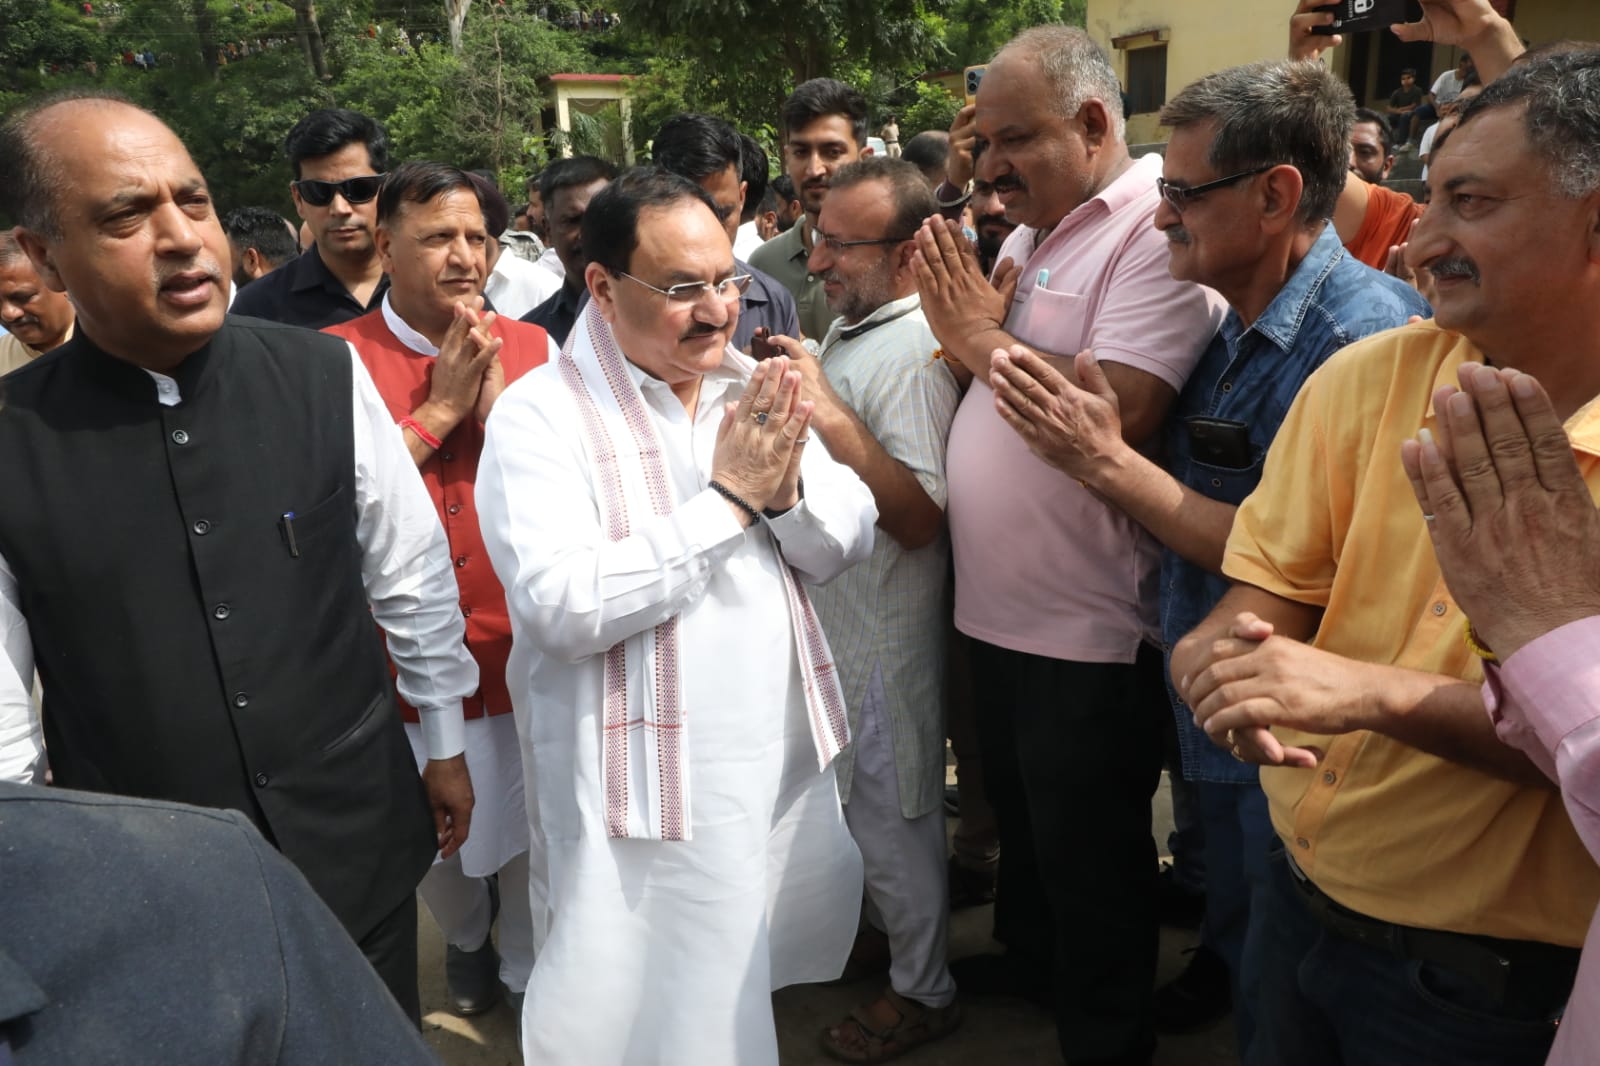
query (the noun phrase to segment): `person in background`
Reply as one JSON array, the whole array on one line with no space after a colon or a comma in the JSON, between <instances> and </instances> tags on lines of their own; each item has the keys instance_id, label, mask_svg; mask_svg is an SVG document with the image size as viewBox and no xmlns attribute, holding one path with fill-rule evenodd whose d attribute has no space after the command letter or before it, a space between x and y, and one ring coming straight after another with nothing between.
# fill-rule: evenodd
<instances>
[{"instance_id":1,"label":"person in background","mask_svg":"<svg viewBox=\"0 0 1600 1066\"><path fill-rule=\"evenodd\" d=\"M0 337L0 375L7 374L66 342L74 333L75 309L65 293L54 290L41 278L25 251L10 231L0 231L0 325L6 330Z\"/></svg>"},{"instance_id":2,"label":"person in background","mask_svg":"<svg viewBox=\"0 0 1600 1066\"><path fill-rule=\"evenodd\" d=\"M548 271L510 252L508 245L501 239L509 230L509 206L490 174L474 171L468 173L476 188L489 235L485 254L490 273L481 291L495 313L511 319L520 319L557 292L562 283Z\"/></svg>"},{"instance_id":3,"label":"person in background","mask_svg":"<svg viewBox=\"0 0 1600 1066\"><path fill-rule=\"evenodd\" d=\"M924 176L931 190L937 187L945 178L950 145L950 135L944 130L929 130L917 134L906 143L901 157L916 166Z\"/></svg>"},{"instance_id":4,"label":"person in background","mask_svg":"<svg viewBox=\"0 0 1600 1066\"><path fill-rule=\"evenodd\" d=\"M546 254L555 253L562 268L562 286L557 292L531 311L521 316L521 320L540 326L558 346L564 343L588 295L584 280L585 257L582 244L581 227L589 202L616 177L616 167L595 156L577 156L557 161L545 169L540 178L543 202L546 206L551 247Z\"/></svg>"},{"instance_id":5,"label":"person in background","mask_svg":"<svg viewBox=\"0 0 1600 1066\"><path fill-rule=\"evenodd\" d=\"M740 131L740 175L745 187L744 201L734 239L734 251L737 259L744 260L765 241L757 222L757 214L765 209L769 184L769 160L766 152L754 138Z\"/></svg>"},{"instance_id":6,"label":"person in background","mask_svg":"<svg viewBox=\"0 0 1600 1066\"><path fill-rule=\"evenodd\" d=\"M270 209L258 207L237 208L223 218L223 227L228 236L233 265L232 283L239 289L293 260L299 253L295 228L285 219Z\"/></svg>"}]
</instances>

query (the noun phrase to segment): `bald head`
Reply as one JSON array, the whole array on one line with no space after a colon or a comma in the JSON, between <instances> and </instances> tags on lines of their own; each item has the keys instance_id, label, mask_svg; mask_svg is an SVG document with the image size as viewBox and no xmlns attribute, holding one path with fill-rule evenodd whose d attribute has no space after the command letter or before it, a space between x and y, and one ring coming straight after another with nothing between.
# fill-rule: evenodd
<instances>
[{"instance_id":1,"label":"bald head","mask_svg":"<svg viewBox=\"0 0 1600 1066\"><path fill-rule=\"evenodd\" d=\"M227 295L223 266L228 260L228 246L202 175L176 135L156 117L119 99L82 94L41 100L6 118L0 133L0 193L19 224L15 234L47 287L71 294L83 333L108 353L150 369L169 369L209 340L223 324Z\"/></svg>"}]
</instances>

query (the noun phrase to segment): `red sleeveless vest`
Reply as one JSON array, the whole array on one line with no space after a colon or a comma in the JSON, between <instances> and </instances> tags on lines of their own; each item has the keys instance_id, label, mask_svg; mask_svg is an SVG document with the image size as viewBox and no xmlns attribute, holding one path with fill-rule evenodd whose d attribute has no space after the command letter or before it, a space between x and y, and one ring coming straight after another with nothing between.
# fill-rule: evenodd
<instances>
[{"instance_id":1,"label":"red sleeveless vest","mask_svg":"<svg viewBox=\"0 0 1600 1066\"><path fill-rule=\"evenodd\" d=\"M480 690L465 701L465 718L509 713L512 709L505 675L512 637L504 592L494 572L480 532L474 496L476 474L484 440L484 426L470 415L451 432L419 471L436 508L448 540L460 594L460 604L466 625L466 643L480 670ZM415 352L399 340L385 322L381 309L323 330L353 343L395 421L408 416L427 400L435 358ZM548 337L541 327L497 316L490 331L503 341L499 356L507 384L548 360ZM403 717L409 722L419 721L414 708L399 698Z\"/></svg>"}]
</instances>

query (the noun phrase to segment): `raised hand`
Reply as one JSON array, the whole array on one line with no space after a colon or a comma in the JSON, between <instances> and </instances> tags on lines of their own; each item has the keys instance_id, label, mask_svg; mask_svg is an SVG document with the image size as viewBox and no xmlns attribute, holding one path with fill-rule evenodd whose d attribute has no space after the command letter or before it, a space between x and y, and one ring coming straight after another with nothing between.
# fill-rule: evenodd
<instances>
[{"instance_id":1,"label":"raised hand","mask_svg":"<svg viewBox=\"0 0 1600 1066\"><path fill-rule=\"evenodd\" d=\"M783 510L795 502L784 495L792 459L809 424L815 404L800 398L801 375L790 367L787 356L777 356L759 363L738 403L726 405L712 457L712 478L759 511L771 507Z\"/></svg>"}]
</instances>

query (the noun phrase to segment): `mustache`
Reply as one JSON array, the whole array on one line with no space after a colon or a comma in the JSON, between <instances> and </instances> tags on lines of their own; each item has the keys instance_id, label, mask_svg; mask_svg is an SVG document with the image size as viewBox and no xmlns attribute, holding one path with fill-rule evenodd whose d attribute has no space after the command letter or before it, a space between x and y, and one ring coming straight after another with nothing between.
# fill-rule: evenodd
<instances>
[{"instance_id":1,"label":"mustache","mask_svg":"<svg viewBox=\"0 0 1600 1066\"><path fill-rule=\"evenodd\" d=\"M993 183L996 193L1017 190L1027 190L1027 183L1017 175L1008 175L997 179Z\"/></svg>"},{"instance_id":2,"label":"mustache","mask_svg":"<svg viewBox=\"0 0 1600 1066\"><path fill-rule=\"evenodd\" d=\"M225 284L222 270L217 260L210 255L199 257L187 264L156 270L156 280L158 289L163 287L179 276L196 272L203 272L215 284L220 286Z\"/></svg>"},{"instance_id":3,"label":"mustache","mask_svg":"<svg viewBox=\"0 0 1600 1066\"><path fill-rule=\"evenodd\" d=\"M1458 255L1442 257L1429 264L1426 269L1438 280L1465 278L1477 285L1480 281L1480 273L1475 263L1467 257Z\"/></svg>"},{"instance_id":4,"label":"mustache","mask_svg":"<svg viewBox=\"0 0 1600 1066\"><path fill-rule=\"evenodd\" d=\"M825 178L815 178L804 181L801 186L802 189L820 189L827 190L830 186L830 181Z\"/></svg>"},{"instance_id":5,"label":"mustache","mask_svg":"<svg viewBox=\"0 0 1600 1066\"><path fill-rule=\"evenodd\" d=\"M696 321L679 339L685 341L721 333L726 329L727 323L716 325Z\"/></svg>"},{"instance_id":6,"label":"mustache","mask_svg":"<svg viewBox=\"0 0 1600 1066\"><path fill-rule=\"evenodd\" d=\"M1192 243L1192 237L1183 225L1172 225L1162 231L1171 244L1187 245Z\"/></svg>"}]
</instances>

